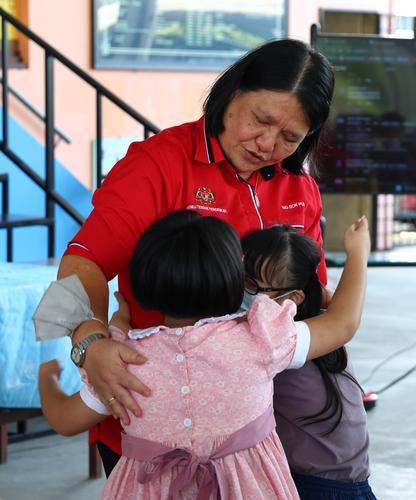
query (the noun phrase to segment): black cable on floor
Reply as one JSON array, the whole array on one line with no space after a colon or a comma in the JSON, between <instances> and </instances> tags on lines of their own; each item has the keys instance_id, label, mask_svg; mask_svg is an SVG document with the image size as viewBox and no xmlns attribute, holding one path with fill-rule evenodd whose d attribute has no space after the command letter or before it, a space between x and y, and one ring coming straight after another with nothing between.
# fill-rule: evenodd
<instances>
[{"instance_id":1,"label":"black cable on floor","mask_svg":"<svg viewBox=\"0 0 416 500\"><path fill-rule=\"evenodd\" d=\"M416 370L416 365L415 365L398 377L394 379L390 382L378 390L371 391L363 394L363 401L364 407L368 412L375 407L377 402L378 396L407 377L411 374ZM402 353L410 350L416 346L416 342L414 342L408 346L404 347L393 353L383 360L376 365L371 371L362 384L366 384L374 375L377 371L389 361L397 356Z\"/></svg>"},{"instance_id":2,"label":"black cable on floor","mask_svg":"<svg viewBox=\"0 0 416 500\"><path fill-rule=\"evenodd\" d=\"M362 381L362 385L366 385L371 378L373 377L375 373L389 361L393 359L402 353L410 350L415 347L416 347L416 342L414 342L408 346L404 347L393 353L383 360L381 361L371 370L369 375Z\"/></svg>"},{"instance_id":3,"label":"black cable on floor","mask_svg":"<svg viewBox=\"0 0 416 500\"><path fill-rule=\"evenodd\" d=\"M375 391L374 392L378 395L382 393L386 390L393 386L408 376L413 372L416 370L416 365L415 365L403 374L386 385L380 389Z\"/></svg>"}]
</instances>

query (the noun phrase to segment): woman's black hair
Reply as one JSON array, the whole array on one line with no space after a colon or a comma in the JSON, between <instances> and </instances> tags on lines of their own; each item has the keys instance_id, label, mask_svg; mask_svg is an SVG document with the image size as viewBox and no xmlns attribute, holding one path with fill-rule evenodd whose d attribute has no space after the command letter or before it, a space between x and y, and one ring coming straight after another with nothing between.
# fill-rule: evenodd
<instances>
[{"instance_id":1,"label":"woman's black hair","mask_svg":"<svg viewBox=\"0 0 416 500\"><path fill-rule=\"evenodd\" d=\"M154 223L143 233L136 246L131 261L130 280L133 293L137 301L143 308L161 311L163 314L178 318L199 318L231 314L238 310L242 301L244 290L244 270L241 245L237 233L229 224L214 217L203 217L194 211L183 210L173 212Z\"/></svg>"},{"instance_id":2,"label":"woman's black hair","mask_svg":"<svg viewBox=\"0 0 416 500\"><path fill-rule=\"evenodd\" d=\"M304 291L305 297L303 303L298 305L295 320L302 320L320 314L323 296L322 287L317 274L317 268L321 259L321 251L317 243L309 237L301 234L290 225L280 225L251 233L242 240L246 273L251 277L257 279L272 286ZM342 418L343 410L342 395L336 382L330 375L339 373L348 378L361 388L355 378L346 371L348 359L345 347L342 347L313 360L320 372L326 391L326 401L322 409L317 413L299 418L305 425L309 425L329 420L336 416L336 420L332 426L324 435L331 433L335 430Z\"/></svg>"},{"instance_id":3,"label":"woman's black hair","mask_svg":"<svg viewBox=\"0 0 416 500\"><path fill-rule=\"evenodd\" d=\"M248 53L223 72L214 83L204 103L204 111L207 129L212 135L219 135L224 129L223 121L225 110L237 91L246 92L265 90L289 92L297 97L309 121L310 128L309 133L292 155L282 161L282 166L289 171L297 175L303 174L303 164L308 160L311 175L317 174L317 153L319 145L322 127L328 118L334 85L334 75L332 67L326 58L306 44L296 40L287 39L269 42Z\"/></svg>"}]
</instances>

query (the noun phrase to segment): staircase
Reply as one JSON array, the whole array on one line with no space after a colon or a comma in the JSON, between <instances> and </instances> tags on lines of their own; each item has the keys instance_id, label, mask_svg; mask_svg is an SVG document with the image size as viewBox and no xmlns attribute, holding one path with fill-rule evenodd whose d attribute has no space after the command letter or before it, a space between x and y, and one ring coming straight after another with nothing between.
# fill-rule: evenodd
<instances>
[{"instance_id":1,"label":"staircase","mask_svg":"<svg viewBox=\"0 0 416 500\"><path fill-rule=\"evenodd\" d=\"M9 214L9 178L8 174L0 174L0 183L2 187L1 191L2 193L2 209L0 217L0 229L6 229L6 258L7 262L13 262L13 228L35 226L45 226L49 228L52 228L55 222L54 218L50 217L39 217L27 215L21 215Z\"/></svg>"},{"instance_id":2,"label":"staircase","mask_svg":"<svg viewBox=\"0 0 416 500\"><path fill-rule=\"evenodd\" d=\"M115 95L58 51L0 7L0 15L2 22L1 57L3 72L1 81L2 87L2 104L1 115L2 137L0 141L0 151L37 186L45 193L44 213L42 216L30 214L20 215L9 213L9 203L11 195L9 177L7 173L0 173L0 180L2 196L2 211L0 217L0 229L6 230L6 261L13 262L13 229L34 226L43 226L47 228L48 239L47 258L54 258L56 253L55 243L56 235L56 207L60 207L73 220L80 226L85 219L82 214L55 189L55 135L58 134L63 140L70 141L55 125L54 108L54 62L58 61L70 71L78 76L85 84L94 89L96 97L95 122L95 147L97 188L102 182L102 161L103 99L107 99L118 108L135 120L143 129L143 139L160 131L156 126ZM44 77L45 114L41 113L35 108L8 83L9 60L7 32L10 25L25 35L44 51L45 60ZM10 94L18 99L45 123L44 145L45 149L45 175L41 176L18 154L10 146L9 133L10 129L9 102Z\"/></svg>"}]
</instances>

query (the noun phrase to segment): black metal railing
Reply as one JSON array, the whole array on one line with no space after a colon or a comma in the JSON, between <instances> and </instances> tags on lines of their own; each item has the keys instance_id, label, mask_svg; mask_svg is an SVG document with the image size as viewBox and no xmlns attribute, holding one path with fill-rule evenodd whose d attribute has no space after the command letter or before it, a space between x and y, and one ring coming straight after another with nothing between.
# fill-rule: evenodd
<instances>
[{"instance_id":1,"label":"black metal railing","mask_svg":"<svg viewBox=\"0 0 416 500\"><path fill-rule=\"evenodd\" d=\"M0 174L0 179L2 198L2 216L6 218L9 214L9 176L6 174ZM6 228L6 260L11 263L12 257L12 245L13 247L12 238L12 228Z\"/></svg>"},{"instance_id":2,"label":"black metal railing","mask_svg":"<svg viewBox=\"0 0 416 500\"><path fill-rule=\"evenodd\" d=\"M2 114L3 136L0 142L0 150L21 170L46 193L45 218L49 219L54 218L56 205L60 206L70 217L82 225L84 218L78 211L55 190L55 175L54 166L55 162L54 141L55 126L54 107L54 61L57 60L91 87L95 89L96 95L95 125L96 133L95 141L96 155L96 171L97 187L101 185L102 175L102 140L103 120L102 105L104 97L127 114L142 126L144 139L160 131L154 124L123 101L20 22L0 7L0 14L2 25L1 56L3 73L2 80L3 87L2 98ZM9 147L9 129L8 122L10 86L8 80L8 59L7 32L9 24L25 35L38 46L43 49L45 57L45 133L45 180L40 176ZM55 224L48 225L48 257L55 257Z\"/></svg>"},{"instance_id":3,"label":"black metal railing","mask_svg":"<svg viewBox=\"0 0 416 500\"><path fill-rule=\"evenodd\" d=\"M12 95L30 111L38 118L43 122L45 122L45 115L38 109L26 98L14 87L9 84L8 89L9 93ZM61 139L68 144L71 144L72 142L71 138L59 127L55 126L55 130L54 131L57 136ZM2 85L3 81L0 76L0 84Z\"/></svg>"}]
</instances>

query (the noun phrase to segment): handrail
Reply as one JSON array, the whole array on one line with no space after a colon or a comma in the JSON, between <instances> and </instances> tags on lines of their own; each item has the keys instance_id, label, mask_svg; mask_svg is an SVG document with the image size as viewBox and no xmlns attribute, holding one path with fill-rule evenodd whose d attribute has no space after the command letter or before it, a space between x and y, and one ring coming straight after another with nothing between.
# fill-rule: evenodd
<instances>
[{"instance_id":1,"label":"handrail","mask_svg":"<svg viewBox=\"0 0 416 500\"><path fill-rule=\"evenodd\" d=\"M44 122L45 120L45 116L19 92L15 88L9 84L8 89L13 96L15 97L25 106L36 116ZM55 127L55 133L64 141L68 144L72 144L71 138L66 134L59 127ZM3 80L0 76L0 84L3 84Z\"/></svg>"},{"instance_id":2,"label":"handrail","mask_svg":"<svg viewBox=\"0 0 416 500\"><path fill-rule=\"evenodd\" d=\"M2 185L2 214L7 217L9 214L9 174L0 174L0 182ZM6 228L6 258L7 262L11 262L13 253L13 234L11 228Z\"/></svg>"},{"instance_id":3,"label":"handrail","mask_svg":"<svg viewBox=\"0 0 416 500\"><path fill-rule=\"evenodd\" d=\"M24 25L0 7L1 29L1 59L3 71L2 115L3 137L0 141L0 150L10 159L34 182L46 192L45 215L48 219L54 219L55 213L55 203L59 206L78 223L82 224L84 219L82 215L61 196L55 190L55 175L54 136L56 132L63 136L55 127L54 120L54 60L58 61L96 90L96 169L97 187L101 185L102 175L102 97L106 98L144 127L143 133L144 139L159 132L158 127L123 101ZM44 117L45 127L45 148L46 152L45 161L45 179L39 176L35 171L9 148L8 99L9 91L19 99L22 96L16 96L16 91L8 84L8 66L7 27L9 23L43 49L45 54L45 113ZM54 243L55 225L48 225L48 257L54 257L55 249Z\"/></svg>"},{"instance_id":4,"label":"handrail","mask_svg":"<svg viewBox=\"0 0 416 500\"><path fill-rule=\"evenodd\" d=\"M14 163L36 184L43 190L46 191L46 182L37 174L22 160L12 151L10 149L3 146L0 151L4 154ZM49 194L54 201L70 216L78 223L81 224L84 222L84 217L75 209L58 193L52 190Z\"/></svg>"}]
</instances>

